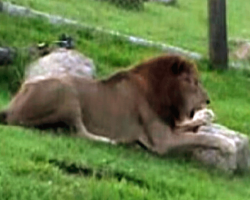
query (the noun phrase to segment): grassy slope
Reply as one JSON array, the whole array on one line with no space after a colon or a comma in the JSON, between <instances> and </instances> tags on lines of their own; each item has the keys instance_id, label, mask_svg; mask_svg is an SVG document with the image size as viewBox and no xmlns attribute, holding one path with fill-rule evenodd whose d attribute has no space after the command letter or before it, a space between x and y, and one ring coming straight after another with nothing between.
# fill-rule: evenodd
<instances>
[{"instance_id":1,"label":"grassy slope","mask_svg":"<svg viewBox=\"0 0 250 200\"><path fill-rule=\"evenodd\" d=\"M95 0L70 0L52 0L48 1L28 0L15 0L16 3L36 9L54 14L58 14L67 17L79 20L84 23L101 26L106 28L120 31L120 32L134 35L178 46L206 54L208 41L207 38L207 1L195 0L179 0L179 7L166 7L160 4L154 3L145 3L145 12L137 12L122 10L110 5L110 4ZM249 34L250 30L248 24L250 19L249 15L246 15L250 7L248 1L244 0L238 0L236 1L227 1L227 6L228 26L229 30L228 33L230 37L239 36L237 37L249 38Z\"/></svg>"},{"instance_id":2,"label":"grassy slope","mask_svg":"<svg viewBox=\"0 0 250 200\"><path fill-rule=\"evenodd\" d=\"M57 137L21 128L13 128L0 126L1 137L0 142L0 199L18 199L23 200L34 199L84 199L88 200L111 199L143 199L206 200L210 199L245 200L249 199L250 195L249 189L250 185L250 180L248 176L240 177L229 177L203 168L196 163L177 160L158 158L145 152L120 146L115 147L79 139L68 138L63 136ZM1 27L0 32L0 44L23 46L41 40L54 40L61 32L67 32L73 35L77 40L78 48L86 54L95 59L99 72L99 77L109 74L119 66L127 66L147 57L160 53L152 49L145 49L127 44L107 37L86 33L70 27L53 27L46 23L36 20L27 20L16 18L10 18L0 14ZM235 129L250 134L250 112L249 108L250 96L247 86L250 80L244 73L231 71L223 73L209 72L202 70L202 79L212 98L212 106L218 116L219 122ZM55 159L75 162L95 168L100 167L104 168L111 172L118 171L144 181L144 187L125 180L119 182L116 178L108 177L98 180L94 178L86 178L68 175L49 163L48 159ZM6 106L10 98L4 81L12 81L1 78L0 107Z\"/></svg>"}]
</instances>

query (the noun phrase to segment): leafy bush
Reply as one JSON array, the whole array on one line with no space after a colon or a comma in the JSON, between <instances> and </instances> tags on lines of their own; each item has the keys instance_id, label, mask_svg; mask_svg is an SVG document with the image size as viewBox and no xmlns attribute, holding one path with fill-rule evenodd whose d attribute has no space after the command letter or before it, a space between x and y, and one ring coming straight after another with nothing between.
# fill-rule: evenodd
<instances>
[{"instance_id":1,"label":"leafy bush","mask_svg":"<svg viewBox=\"0 0 250 200\"><path fill-rule=\"evenodd\" d=\"M25 66L30 61L29 56L27 52L19 51L17 52L17 56L14 61L14 64L0 68L0 84L7 84L8 89L11 93L15 93L20 86L21 83L23 79Z\"/></svg>"}]
</instances>

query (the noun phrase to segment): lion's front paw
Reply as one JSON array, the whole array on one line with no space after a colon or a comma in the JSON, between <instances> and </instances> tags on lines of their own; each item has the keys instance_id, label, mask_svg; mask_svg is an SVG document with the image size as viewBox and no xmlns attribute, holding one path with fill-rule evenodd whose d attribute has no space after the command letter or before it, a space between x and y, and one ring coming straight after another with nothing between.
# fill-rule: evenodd
<instances>
[{"instance_id":1,"label":"lion's front paw","mask_svg":"<svg viewBox=\"0 0 250 200\"><path fill-rule=\"evenodd\" d=\"M230 138L226 137L222 135L216 134L204 134L200 135L204 140L206 144L208 147L215 148L220 150L222 154L235 154L237 150L237 147L234 141Z\"/></svg>"}]
</instances>

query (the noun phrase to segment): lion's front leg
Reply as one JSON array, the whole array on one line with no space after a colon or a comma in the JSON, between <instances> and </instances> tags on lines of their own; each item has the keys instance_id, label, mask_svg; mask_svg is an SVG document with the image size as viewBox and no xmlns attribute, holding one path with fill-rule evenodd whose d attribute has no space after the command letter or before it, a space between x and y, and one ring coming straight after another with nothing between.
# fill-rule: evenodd
<instances>
[{"instance_id":1,"label":"lion's front leg","mask_svg":"<svg viewBox=\"0 0 250 200\"><path fill-rule=\"evenodd\" d=\"M196 147L211 148L218 149L224 154L231 154L235 153L236 149L236 148L235 144L230 142L230 141L225 139L224 137L220 137L216 135L195 134L191 133L177 134L172 134L166 134L165 137L157 138L158 133L154 139L154 145L152 149L152 151L153 151L161 155L166 154L171 151L180 150L191 150ZM155 130L156 134L157 130ZM162 133L161 136L163 136Z\"/></svg>"},{"instance_id":2,"label":"lion's front leg","mask_svg":"<svg viewBox=\"0 0 250 200\"><path fill-rule=\"evenodd\" d=\"M151 143L147 143L147 148L156 153L161 155L166 154L171 151L178 150L191 150L192 148L199 147L211 148L220 149L224 153L234 153L235 149L235 145L231 143L223 138L215 135L211 135L195 134L192 132L187 130L195 126L203 124L198 121L188 124L178 130L181 133L178 133L171 129L168 125L163 122L148 109L148 110L144 108L140 113L143 120L143 124L145 132L145 137L150 138Z\"/></svg>"},{"instance_id":3,"label":"lion's front leg","mask_svg":"<svg viewBox=\"0 0 250 200\"><path fill-rule=\"evenodd\" d=\"M170 127L160 121L161 120L156 119L147 127L147 131L151 133L150 134L152 142L152 144L149 149L154 152L161 155L166 154L171 151L180 150L191 150L196 147L200 147L209 148L219 149L223 153L235 153L236 149L235 144L230 142L230 141L225 139L225 137L221 137L217 135L194 134L193 132L187 132L180 134L173 132Z\"/></svg>"}]
</instances>

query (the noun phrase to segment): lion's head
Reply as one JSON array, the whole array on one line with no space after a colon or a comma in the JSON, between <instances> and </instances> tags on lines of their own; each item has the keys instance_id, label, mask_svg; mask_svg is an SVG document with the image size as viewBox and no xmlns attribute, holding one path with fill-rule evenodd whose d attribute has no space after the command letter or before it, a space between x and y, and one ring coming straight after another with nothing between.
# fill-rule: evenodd
<instances>
[{"instance_id":1,"label":"lion's head","mask_svg":"<svg viewBox=\"0 0 250 200\"><path fill-rule=\"evenodd\" d=\"M134 68L131 72L141 87L144 91L147 98L149 102L152 107L160 117L164 120L169 122L174 126L176 122L180 122L188 118L190 119L194 117L195 112L205 107L210 101L208 96L206 92L203 88L199 80L198 73L196 66L191 62L179 56L171 55L165 55L157 58L152 59L141 64Z\"/></svg>"}]
</instances>

